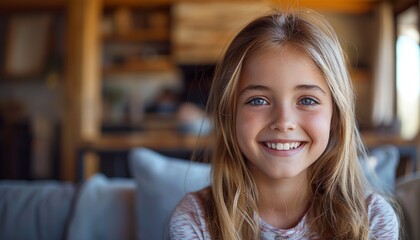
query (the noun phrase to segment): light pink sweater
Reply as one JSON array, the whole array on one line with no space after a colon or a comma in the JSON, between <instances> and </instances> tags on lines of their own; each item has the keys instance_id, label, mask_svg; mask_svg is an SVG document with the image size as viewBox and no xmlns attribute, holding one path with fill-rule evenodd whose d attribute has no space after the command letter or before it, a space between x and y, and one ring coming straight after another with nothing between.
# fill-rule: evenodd
<instances>
[{"instance_id":1,"label":"light pink sweater","mask_svg":"<svg viewBox=\"0 0 420 240\"><path fill-rule=\"evenodd\" d=\"M170 236L172 240L188 240L192 239L207 240L212 240L207 228L204 207L200 199L208 199L210 195L210 189L206 188L198 192L187 194L176 208L171 218L170 225ZM369 223L371 232L370 239L391 240L399 238L399 228L398 219L393 209L387 201L382 196L373 193L367 196L366 201L368 208ZM290 229L279 229L269 225L260 218L260 240L289 239L297 239L301 240L308 239L309 230L306 224L306 216L304 216L296 226Z\"/></svg>"}]
</instances>

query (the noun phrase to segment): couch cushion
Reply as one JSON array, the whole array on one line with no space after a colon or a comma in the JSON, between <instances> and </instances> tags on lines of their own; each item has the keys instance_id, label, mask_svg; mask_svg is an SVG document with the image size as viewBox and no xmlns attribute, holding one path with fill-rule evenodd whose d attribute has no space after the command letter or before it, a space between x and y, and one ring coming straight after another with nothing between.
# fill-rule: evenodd
<instances>
[{"instance_id":1,"label":"couch cushion","mask_svg":"<svg viewBox=\"0 0 420 240\"><path fill-rule=\"evenodd\" d=\"M404 225L407 236L407 239L420 239L420 208L419 204L420 194L420 173L418 172L417 174L409 175L403 177L399 179L396 184L396 195L399 201L403 213Z\"/></svg>"},{"instance_id":2,"label":"couch cushion","mask_svg":"<svg viewBox=\"0 0 420 240\"><path fill-rule=\"evenodd\" d=\"M68 220L74 194L76 188L70 183L65 183L53 181L34 181L2 180L0 183L0 239L29 240L37 240L35 239L50 240L63 239L64 235L65 226Z\"/></svg>"},{"instance_id":3,"label":"couch cushion","mask_svg":"<svg viewBox=\"0 0 420 240\"><path fill-rule=\"evenodd\" d=\"M369 151L369 155L366 161L361 161L362 168L367 178L371 184L374 190L381 192L393 192L395 188L396 172L397 167L399 163L399 152L397 147L390 145L384 145L373 148Z\"/></svg>"},{"instance_id":4,"label":"couch cushion","mask_svg":"<svg viewBox=\"0 0 420 240\"><path fill-rule=\"evenodd\" d=\"M135 206L135 182L131 179L124 179L108 178L102 174L96 174L85 182L81 187L76 203L74 207L73 215L69 224L68 235L68 240L84 240L99 239L103 240L128 239L135 239Z\"/></svg>"},{"instance_id":5,"label":"couch cushion","mask_svg":"<svg viewBox=\"0 0 420 240\"><path fill-rule=\"evenodd\" d=\"M194 162L165 156L151 150L143 148L135 149L130 152L130 170L137 183L136 200L137 228L137 239L166 239L168 235L168 225L171 214L173 210L184 195L188 192L196 191L209 185L210 183L210 164Z\"/></svg>"}]
</instances>

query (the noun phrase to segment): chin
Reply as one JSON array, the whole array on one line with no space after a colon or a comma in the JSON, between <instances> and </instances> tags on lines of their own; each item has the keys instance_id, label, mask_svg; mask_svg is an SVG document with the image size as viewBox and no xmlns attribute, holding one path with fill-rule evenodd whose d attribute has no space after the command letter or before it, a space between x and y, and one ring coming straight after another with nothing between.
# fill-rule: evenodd
<instances>
[{"instance_id":1,"label":"chin","mask_svg":"<svg viewBox=\"0 0 420 240\"><path fill-rule=\"evenodd\" d=\"M270 178L278 180L282 180L291 179L296 177L301 176L306 173L306 170L301 171L293 169L289 170L281 169L281 170L267 174Z\"/></svg>"}]
</instances>

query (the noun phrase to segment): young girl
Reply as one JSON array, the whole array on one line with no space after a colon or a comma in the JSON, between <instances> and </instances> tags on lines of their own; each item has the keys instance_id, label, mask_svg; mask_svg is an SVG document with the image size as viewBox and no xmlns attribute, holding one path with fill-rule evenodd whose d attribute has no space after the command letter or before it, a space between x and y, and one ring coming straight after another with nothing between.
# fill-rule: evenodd
<instances>
[{"instance_id":1,"label":"young girl","mask_svg":"<svg viewBox=\"0 0 420 240\"><path fill-rule=\"evenodd\" d=\"M309 11L291 13L277 13L259 18L249 24L233 39L216 71L208 104L214 126L214 145L212 149L212 184L209 188L187 195L176 208L171 219L170 230L171 239L382 239L398 239L399 232L398 219L393 209L383 197L367 189L358 162L358 155L364 152L355 122L353 93L350 78L346 68L343 51L332 28L321 16Z\"/></svg>"}]
</instances>

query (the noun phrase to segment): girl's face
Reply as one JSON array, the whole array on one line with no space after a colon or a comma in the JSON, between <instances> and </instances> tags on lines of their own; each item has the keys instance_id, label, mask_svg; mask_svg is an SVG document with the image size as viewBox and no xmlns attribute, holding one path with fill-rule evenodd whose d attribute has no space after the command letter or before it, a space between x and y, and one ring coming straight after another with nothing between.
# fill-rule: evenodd
<instances>
[{"instance_id":1,"label":"girl's face","mask_svg":"<svg viewBox=\"0 0 420 240\"><path fill-rule=\"evenodd\" d=\"M326 148L329 138L330 127L333 111L333 103L331 93L322 74L310 57L293 45L286 43L279 49L267 53L254 55L244 63L240 80L236 121L236 129L239 146L246 157L248 166L254 177L258 179L275 180L287 179L299 176L306 177L306 172L309 166L317 160Z\"/></svg>"}]
</instances>

